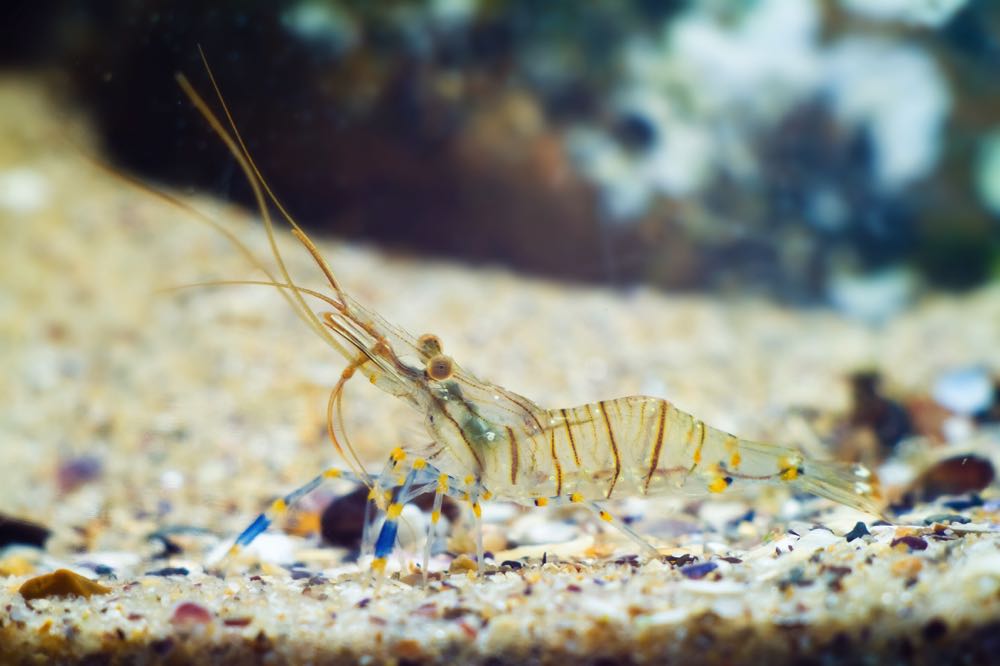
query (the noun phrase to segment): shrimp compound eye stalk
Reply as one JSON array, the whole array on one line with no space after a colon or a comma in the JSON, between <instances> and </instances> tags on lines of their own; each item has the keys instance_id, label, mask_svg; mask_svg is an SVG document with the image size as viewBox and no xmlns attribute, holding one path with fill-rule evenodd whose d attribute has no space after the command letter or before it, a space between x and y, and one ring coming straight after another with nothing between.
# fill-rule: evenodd
<instances>
[{"instance_id":1,"label":"shrimp compound eye stalk","mask_svg":"<svg viewBox=\"0 0 1000 666\"><path fill-rule=\"evenodd\" d=\"M454 373L454 366L451 358L442 354L437 354L429 360L426 367L426 371L429 378L438 381L448 380Z\"/></svg>"},{"instance_id":2,"label":"shrimp compound eye stalk","mask_svg":"<svg viewBox=\"0 0 1000 666\"><path fill-rule=\"evenodd\" d=\"M422 334L418 340L418 346L427 356L432 357L442 353L442 345L440 340L435 334Z\"/></svg>"}]
</instances>

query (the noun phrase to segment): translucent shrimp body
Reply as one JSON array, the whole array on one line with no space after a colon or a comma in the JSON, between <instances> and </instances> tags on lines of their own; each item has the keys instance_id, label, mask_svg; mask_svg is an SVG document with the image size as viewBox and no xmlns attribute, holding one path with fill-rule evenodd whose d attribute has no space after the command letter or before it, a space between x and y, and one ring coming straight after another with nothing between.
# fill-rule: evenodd
<instances>
[{"instance_id":1,"label":"translucent shrimp body","mask_svg":"<svg viewBox=\"0 0 1000 666\"><path fill-rule=\"evenodd\" d=\"M787 484L867 512L878 513L880 498L878 487L865 467L808 460L794 449L746 440L712 427L661 398L633 396L567 408L543 410L527 399L495 387L492 401L468 402L459 408L442 408L449 418L441 425L429 409L431 432L436 442L447 442L451 460L462 460L461 470L477 469L478 482L496 498L527 504L565 496L578 501L684 493L721 493L733 487L755 483ZM455 384L447 392L459 402L464 394ZM485 411L500 415L492 418Z\"/></svg>"},{"instance_id":2,"label":"translucent shrimp body","mask_svg":"<svg viewBox=\"0 0 1000 666\"><path fill-rule=\"evenodd\" d=\"M876 481L864 467L810 460L794 449L750 441L716 429L660 398L633 396L562 409L544 409L531 400L471 375L445 353L441 341L434 335L413 336L353 299L340 285L317 248L270 191L247 150L216 86L232 134L182 76L180 85L243 169L256 196L277 271L256 258L240 240L211 220L205 220L225 234L267 279L243 282L277 288L297 315L348 364L331 391L327 413L329 437L350 470L329 468L303 486L278 499L236 538L235 549L246 546L301 497L329 480L349 478L369 486L371 517L365 528L364 549L373 556L372 567L380 575L393 548L402 506L424 492L435 494L429 529L438 523L445 494L469 503L477 525L477 552L480 571L484 562L480 524L480 501L495 498L527 505L579 503L636 540L650 556L658 553L644 538L606 511L600 503L609 499L677 493L721 493L751 482L788 485L876 515L882 502ZM357 374L365 375L372 385L407 402L423 415L430 443L412 451L394 449L380 474L369 476L340 427L343 388ZM270 211L271 204L278 208L302 246L310 253L332 289L328 294L300 287L291 277L279 250ZM426 574L431 538L428 532L422 570Z\"/></svg>"}]
</instances>

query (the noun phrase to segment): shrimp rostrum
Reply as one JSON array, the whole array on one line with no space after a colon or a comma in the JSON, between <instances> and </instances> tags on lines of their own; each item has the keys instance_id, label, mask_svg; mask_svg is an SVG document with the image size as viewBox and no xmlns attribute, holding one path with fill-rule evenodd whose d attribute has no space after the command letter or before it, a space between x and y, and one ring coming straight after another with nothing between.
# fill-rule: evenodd
<instances>
[{"instance_id":1,"label":"shrimp rostrum","mask_svg":"<svg viewBox=\"0 0 1000 666\"><path fill-rule=\"evenodd\" d=\"M649 497L681 493L721 493L750 484L779 484L827 498L858 510L879 515L882 502L876 478L863 466L808 459L797 449L744 439L715 428L658 397L631 396L566 408L546 409L525 397L473 375L450 357L436 335L410 335L358 302L345 291L315 245L273 195L245 146L213 78L212 83L229 125L224 125L183 76L177 77L181 87L232 153L254 190L277 268L273 270L260 261L229 231L209 219L264 273L266 279L243 281L277 288L302 320L348 362L330 394L327 409L328 435L349 469L330 468L300 488L276 501L236 538L234 550L247 546L293 503L331 478L349 478L368 485L372 517L366 524L363 549L373 555L372 567L380 576L393 549L403 506L424 493L435 494L423 554L423 571L426 576L432 531L439 520L443 498L447 495L469 504L475 520L478 563L482 572L481 502L492 498L530 506L580 504L624 532L652 556L658 552L648 541L605 509L606 501L630 496ZM417 452L394 449L380 474L372 476L365 471L345 434L338 427L344 386L359 373L382 390L404 401L421 414L431 443ZM308 289L293 282L277 245L270 205L279 211L302 246L311 254L330 287L329 293Z\"/></svg>"}]
</instances>

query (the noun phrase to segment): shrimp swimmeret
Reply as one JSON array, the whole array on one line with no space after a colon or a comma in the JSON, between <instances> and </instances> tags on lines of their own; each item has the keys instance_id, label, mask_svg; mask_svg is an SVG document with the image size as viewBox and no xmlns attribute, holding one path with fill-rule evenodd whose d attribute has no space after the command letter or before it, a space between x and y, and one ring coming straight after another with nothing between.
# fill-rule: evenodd
<instances>
[{"instance_id":1,"label":"shrimp swimmeret","mask_svg":"<svg viewBox=\"0 0 1000 666\"><path fill-rule=\"evenodd\" d=\"M367 484L376 516L366 524L363 551L373 555L372 567L380 577L394 547L402 507L424 492L435 494L421 568L426 576L432 532L439 520L444 495L470 503L475 520L478 566L483 571L481 501L492 499L527 505L581 504L629 536L653 557L659 553L648 541L604 508L606 500L634 496L655 496L689 492L721 493L751 483L784 484L878 516L882 502L877 481L864 466L811 460L795 449L743 439L712 427L661 398L632 396L567 408L546 409L527 398L472 375L445 353L436 335L414 337L354 300L342 287L312 241L284 209L265 182L245 146L213 78L212 82L229 125L227 129L182 75L178 83L242 168L255 195L278 271L273 271L255 257L232 233L213 222L267 278L248 282L276 287L299 317L348 362L328 397L327 434L350 470L328 469L297 490L277 500L236 538L233 551L248 545L295 502L330 479L351 479ZM350 443L337 427L345 384L359 372L380 389L402 399L422 414L431 443L417 453L395 448L380 475L372 477L364 469ZM298 286L292 279L279 250L268 203L275 205L324 275L332 291L328 294Z\"/></svg>"}]
</instances>

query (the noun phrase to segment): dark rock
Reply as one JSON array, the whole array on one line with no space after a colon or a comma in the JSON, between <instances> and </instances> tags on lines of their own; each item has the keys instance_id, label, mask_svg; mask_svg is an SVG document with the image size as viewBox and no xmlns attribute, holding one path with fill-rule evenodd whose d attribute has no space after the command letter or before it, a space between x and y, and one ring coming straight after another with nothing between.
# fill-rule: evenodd
<instances>
[{"instance_id":1,"label":"dark rock","mask_svg":"<svg viewBox=\"0 0 1000 666\"><path fill-rule=\"evenodd\" d=\"M365 486L358 486L354 491L335 498L321 513L321 534L325 543L350 549L356 549L360 547L364 524L364 519L369 491ZM457 520L460 514L459 506L450 497L445 497L442 504L442 515L453 521ZM416 497L412 503L428 513L433 507L433 494L427 493Z\"/></svg>"},{"instance_id":2,"label":"dark rock","mask_svg":"<svg viewBox=\"0 0 1000 666\"><path fill-rule=\"evenodd\" d=\"M21 544L43 548L51 533L49 529L41 525L22 519L0 513L0 548L12 544Z\"/></svg>"},{"instance_id":3,"label":"dark rock","mask_svg":"<svg viewBox=\"0 0 1000 666\"><path fill-rule=\"evenodd\" d=\"M870 534L865 523L858 521L852 530L844 535L848 543L854 540Z\"/></svg>"},{"instance_id":4,"label":"dark rock","mask_svg":"<svg viewBox=\"0 0 1000 666\"><path fill-rule=\"evenodd\" d=\"M158 576L162 577L177 576L187 576L189 573L189 569L182 567L166 567L158 570L147 571L144 575L151 576Z\"/></svg>"},{"instance_id":5,"label":"dark rock","mask_svg":"<svg viewBox=\"0 0 1000 666\"><path fill-rule=\"evenodd\" d=\"M928 503L943 495L960 495L983 490L995 480L995 472L991 461L981 456L970 454L950 457L936 463L922 473L911 485L906 494Z\"/></svg>"},{"instance_id":6,"label":"dark rock","mask_svg":"<svg viewBox=\"0 0 1000 666\"><path fill-rule=\"evenodd\" d=\"M880 376L874 372L858 372L851 376L852 405L850 419L853 426L866 426L871 428L883 449L891 449L913 431L910 418L906 410L899 404L882 395L880 389Z\"/></svg>"},{"instance_id":7,"label":"dark rock","mask_svg":"<svg viewBox=\"0 0 1000 666\"><path fill-rule=\"evenodd\" d=\"M680 568L681 573L689 579L701 579L718 568L718 565L714 562L709 561L696 564L691 564Z\"/></svg>"}]
</instances>

